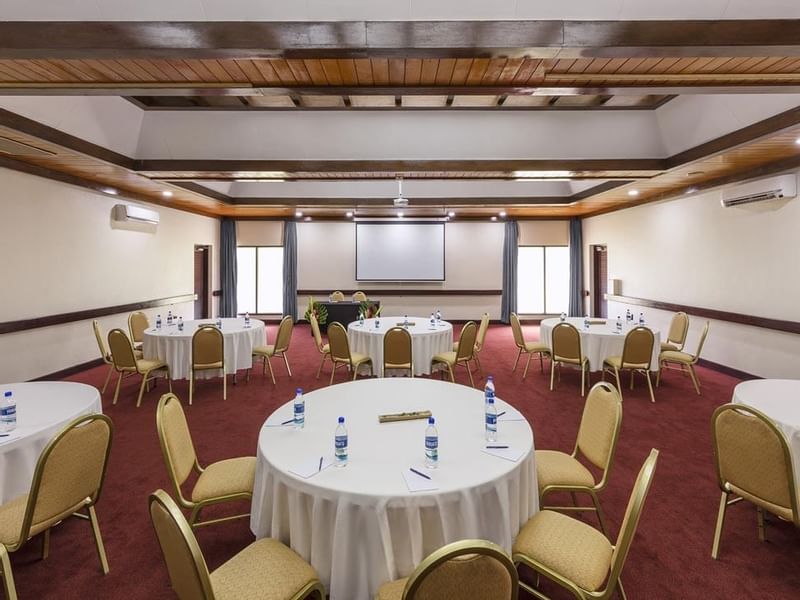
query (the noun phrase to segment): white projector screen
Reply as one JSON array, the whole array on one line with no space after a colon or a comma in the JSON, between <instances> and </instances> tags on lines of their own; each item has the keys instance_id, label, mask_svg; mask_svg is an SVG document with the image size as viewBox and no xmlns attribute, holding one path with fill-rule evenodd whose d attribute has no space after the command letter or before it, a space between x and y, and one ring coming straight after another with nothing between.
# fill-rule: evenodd
<instances>
[{"instance_id":1,"label":"white projector screen","mask_svg":"<svg viewBox=\"0 0 800 600\"><path fill-rule=\"evenodd\" d=\"M356 223L356 281L445 281L445 230L444 223Z\"/></svg>"}]
</instances>

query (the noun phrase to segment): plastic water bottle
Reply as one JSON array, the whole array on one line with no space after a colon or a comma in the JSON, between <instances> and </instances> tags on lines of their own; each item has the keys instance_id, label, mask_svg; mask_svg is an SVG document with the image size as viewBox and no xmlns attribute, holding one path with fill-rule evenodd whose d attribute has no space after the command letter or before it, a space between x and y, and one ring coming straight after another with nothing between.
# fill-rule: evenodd
<instances>
[{"instance_id":1,"label":"plastic water bottle","mask_svg":"<svg viewBox=\"0 0 800 600\"><path fill-rule=\"evenodd\" d=\"M488 404L488 398L491 396L493 399L495 396L496 390L493 378L490 374L487 378L486 383L484 389L485 400Z\"/></svg>"},{"instance_id":2,"label":"plastic water bottle","mask_svg":"<svg viewBox=\"0 0 800 600\"><path fill-rule=\"evenodd\" d=\"M441 316L441 312L437 307L436 312L436 317L437 325L439 325L441 324L442 314Z\"/></svg>"},{"instance_id":3,"label":"plastic water bottle","mask_svg":"<svg viewBox=\"0 0 800 600\"><path fill-rule=\"evenodd\" d=\"M222 320L220 316L218 316L216 320L216 327L221 330L222 328Z\"/></svg>"},{"instance_id":4,"label":"plastic water bottle","mask_svg":"<svg viewBox=\"0 0 800 600\"><path fill-rule=\"evenodd\" d=\"M406 314L404 317L404 322L403 327L407 329L409 326L408 316Z\"/></svg>"},{"instance_id":5,"label":"plastic water bottle","mask_svg":"<svg viewBox=\"0 0 800 600\"><path fill-rule=\"evenodd\" d=\"M495 404L495 399L493 395L487 398L485 421L485 437L487 442L497 442L497 410Z\"/></svg>"},{"instance_id":6,"label":"plastic water bottle","mask_svg":"<svg viewBox=\"0 0 800 600\"><path fill-rule=\"evenodd\" d=\"M436 324L435 316L434 313L431 313L430 318L430 324L431 328L434 328Z\"/></svg>"},{"instance_id":7,"label":"plastic water bottle","mask_svg":"<svg viewBox=\"0 0 800 600\"><path fill-rule=\"evenodd\" d=\"M364 313L360 311L359 316L359 325L363 327L365 319L364 317Z\"/></svg>"},{"instance_id":8,"label":"plastic water bottle","mask_svg":"<svg viewBox=\"0 0 800 600\"><path fill-rule=\"evenodd\" d=\"M245 312L244 323L244 327L249 329L251 325L251 321L250 317L249 312Z\"/></svg>"},{"instance_id":9,"label":"plastic water bottle","mask_svg":"<svg viewBox=\"0 0 800 600\"><path fill-rule=\"evenodd\" d=\"M173 325L173 314L171 310L168 311L167 320L167 325L168 327Z\"/></svg>"},{"instance_id":10,"label":"plastic water bottle","mask_svg":"<svg viewBox=\"0 0 800 600\"><path fill-rule=\"evenodd\" d=\"M640 312L638 322L639 326L644 326L645 324L645 319L643 313L644 312Z\"/></svg>"},{"instance_id":11,"label":"plastic water bottle","mask_svg":"<svg viewBox=\"0 0 800 600\"><path fill-rule=\"evenodd\" d=\"M296 394L293 405L294 429L303 429L305 422L305 402L302 388L296 388Z\"/></svg>"},{"instance_id":12,"label":"plastic water bottle","mask_svg":"<svg viewBox=\"0 0 800 600\"><path fill-rule=\"evenodd\" d=\"M375 323L375 327L377 330L380 326L380 322L378 318L376 316Z\"/></svg>"},{"instance_id":13,"label":"plastic water bottle","mask_svg":"<svg viewBox=\"0 0 800 600\"><path fill-rule=\"evenodd\" d=\"M435 425L435 419L431 416L428 420L428 425L425 432L425 466L428 468L436 468L438 464L438 431Z\"/></svg>"},{"instance_id":14,"label":"plastic water bottle","mask_svg":"<svg viewBox=\"0 0 800 600\"><path fill-rule=\"evenodd\" d=\"M345 426L345 418L341 416L338 419L338 424L335 431L335 467L346 467L348 460L348 437L347 430Z\"/></svg>"},{"instance_id":15,"label":"plastic water bottle","mask_svg":"<svg viewBox=\"0 0 800 600\"><path fill-rule=\"evenodd\" d=\"M629 310L631 309L626 309L626 323L631 321L633 320L633 316L631 311Z\"/></svg>"},{"instance_id":16,"label":"plastic water bottle","mask_svg":"<svg viewBox=\"0 0 800 600\"><path fill-rule=\"evenodd\" d=\"M584 318L583 322L583 326L585 330L588 330L590 327L589 318L587 314Z\"/></svg>"},{"instance_id":17,"label":"plastic water bottle","mask_svg":"<svg viewBox=\"0 0 800 600\"><path fill-rule=\"evenodd\" d=\"M623 327L622 324L621 317L619 316L617 317L616 326L616 331L617 333L621 333Z\"/></svg>"},{"instance_id":18,"label":"plastic water bottle","mask_svg":"<svg viewBox=\"0 0 800 600\"><path fill-rule=\"evenodd\" d=\"M156 318L156 329L159 330L160 330L162 326L162 321L161 316L159 313Z\"/></svg>"},{"instance_id":19,"label":"plastic water bottle","mask_svg":"<svg viewBox=\"0 0 800 600\"><path fill-rule=\"evenodd\" d=\"M566 320L566 313L564 312L562 312L560 316L560 319L562 322Z\"/></svg>"},{"instance_id":20,"label":"plastic water bottle","mask_svg":"<svg viewBox=\"0 0 800 600\"><path fill-rule=\"evenodd\" d=\"M5 432L13 431L17 425L16 402L11 391L5 391L2 403L0 406L0 429Z\"/></svg>"},{"instance_id":21,"label":"plastic water bottle","mask_svg":"<svg viewBox=\"0 0 800 600\"><path fill-rule=\"evenodd\" d=\"M181 333L184 329L184 325L182 317L183 316L179 317L178 318L178 324L177 322L178 329Z\"/></svg>"}]
</instances>

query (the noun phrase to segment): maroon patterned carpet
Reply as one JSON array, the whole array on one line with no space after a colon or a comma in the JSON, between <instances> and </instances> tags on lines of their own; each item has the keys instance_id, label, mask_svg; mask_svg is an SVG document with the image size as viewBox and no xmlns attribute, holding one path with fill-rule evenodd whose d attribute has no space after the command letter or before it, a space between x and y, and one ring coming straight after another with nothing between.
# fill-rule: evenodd
<instances>
[{"instance_id":1,"label":"maroon patterned carpet","mask_svg":"<svg viewBox=\"0 0 800 600\"><path fill-rule=\"evenodd\" d=\"M710 551L719 496L712 461L710 416L715 406L729 401L737 380L710 370L700 368L703 397L696 396L689 379L670 372L657 390L656 405L650 403L645 385L625 392L623 428L609 485L601 497L615 535L635 476L652 446L662 451L653 486L623 576L629 599L703 598L800 598L800 534L789 524L770 519L767 543L758 543L754 508L741 502L729 510L719 561L712 561ZM52 531L50 557L39 561L40 545L36 539L11 557L20 598L48 598L157 599L174 597L147 512L147 494L160 487L169 488L155 428L155 406L164 384L147 394L140 409L134 407L138 384L127 379L117 406L110 405L113 389L107 393L103 408L116 425L108 477L97 508L111 571L103 577L96 557L88 523L73 518ZM309 391L326 384L327 378L314 379L319 360L307 327L297 327L289 356L294 375L290 380L278 360L274 362L279 384L275 387L259 374L228 388L228 400L223 403L220 379L198 384L194 406L186 411L201 463L254 453L261 423L274 408L291 398L297 385ZM547 391L548 380L533 362L527 380L522 382L522 369L510 372L516 352L509 327L492 326L481 358L486 372L495 375L499 396L521 410L533 425L536 448L571 451L583 406L577 372L566 372L554 393ZM246 520L202 529L197 535L211 570L253 540ZM101 386L106 373L104 366L82 373L70 379ZM182 401L187 399L188 387L182 380L173 386ZM534 340L537 328L527 328L527 337ZM466 373L460 369L459 380L465 382Z\"/></svg>"}]
</instances>

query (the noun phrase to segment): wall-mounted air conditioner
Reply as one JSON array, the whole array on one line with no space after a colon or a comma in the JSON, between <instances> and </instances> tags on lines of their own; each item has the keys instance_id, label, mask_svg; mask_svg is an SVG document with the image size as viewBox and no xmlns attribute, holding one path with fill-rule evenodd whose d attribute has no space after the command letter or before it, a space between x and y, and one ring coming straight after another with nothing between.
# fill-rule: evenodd
<instances>
[{"instance_id":1,"label":"wall-mounted air conditioner","mask_svg":"<svg viewBox=\"0 0 800 600\"><path fill-rule=\"evenodd\" d=\"M723 189L721 203L725 207L732 207L759 202L781 199L790 199L796 197L797 191L797 174L789 174L747 182L727 189Z\"/></svg>"},{"instance_id":2,"label":"wall-mounted air conditioner","mask_svg":"<svg viewBox=\"0 0 800 600\"><path fill-rule=\"evenodd\" d=\"M118 204L113 207L113 220L117 222L150 224L153 225L158 225L159 221L159 215L157 212L135 205Z\"/></svg>"}]
</instances>

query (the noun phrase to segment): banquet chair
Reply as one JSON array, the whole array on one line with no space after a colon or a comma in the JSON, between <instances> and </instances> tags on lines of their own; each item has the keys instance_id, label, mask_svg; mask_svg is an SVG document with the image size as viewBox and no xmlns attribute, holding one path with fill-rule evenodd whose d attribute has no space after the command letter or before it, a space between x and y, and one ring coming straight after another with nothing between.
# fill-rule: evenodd
<instances>
[{"instance_id":1,"label":"banquet chair","mask_svg":"<svg viewBox=\"0 0 800 600\"><path fill-rule=\"evenodd\" d=\"M668 332L667 340L660 343L660 351L682 351L686 340L689 326L689 320L688 315L684 312L678 312L672 318Z\"/></svg>"},{"instance_id":2,"label":"banquet chair","mask_svg":"<svg viewBox=\"0 0 800 600\"><path fill-rule=\"evenodd\" d=\"M443 364L447 366L451 382L455 383L454 369L459 365L463 365L466 369L468 373L471 387L475 387L469 362L473 359L475 343L477 332L477 327L474 321L469 321L462 328L457 351L439 353L433 356L431 363L431 371L436 364Z\"/></svg>"},{"instance_id":3,"label":"banquet chair","mask_svg":"<svg viewBox=\"0 0 800 600\"><path fill-rule=\"evenodd\" d=\"M363 302L367 301L367 297L365 293L361 291L356 291L352 296L353 303L354 302Z\"/></svg>"},{"instance_id":4,"label":"banquet chair","mask_svg":"<svg viewBox=\"0 0 800 600\"><path fill-rule=\"evenodd\" d=\"M435 551L422 561L409 577L385 583L377 591L376 600L433 600L465 598L472 600L516 600L518 596L519 580L517 571L506 551L494 543L485 540L467 539L451 543Z\"/></svg>"},{"instance_id":5,"label":"banquet chair","mask_svg":"<svg viewBox=\"0 0 800 600\"><path fill-rule=\"evenodd\" d=\"M367 355L355 352L351 352L346 330L339 322L333 322L328 327L328 336L331 360L333 364L329 385L333 384L335 373L338 368L344 366L353 371L353 380L357 378L358 368L362 365L369 365L371 376L374 372L374 369L371 358Z\"/></svg>"},{"instance_id":6,"label":"banquet chair","mask_svg":"<svg viewBox=\"0 0 800 600\"><path fill-rule=\"evenodd\" d=\"M694 385L697 394L701 396L699 381L694 367L698 363L708 332L710 325L708 321L705 324L700 336L696 353L693 355L686 352L671 350L662 351L659 356L659 370L657 374L656 385L659 386L662 369L675 370L679 370L685 373L684 367L686 367ZM677 368L668 366L670 364L675 364L679 365Z\"/></svg>"},{"instance_id":7,"label":"banquet chair","mask_svg":"<svg viewBox=\"0 0 800 600\"><path fill-rule=\"evenodd\" d=\"M516 370L519 359L523 353L528 354L528 358L523 376L523 380L526 378L531 358L534 354L538 354L540 363L540 369L543 374L543 356L551 357L550 349L544 344L537 342L525 342L520 321L516 313L511 313L511 326L515 344L519 350L513 366L512 372Z\"/></svg>"},{"instance_id":8,"label":"banquet chair","mask_svg":"<svg viewBox=\"0 0 800 600\"><path fill-rule=\"evenodd\" d=\"M742 500L746 500L756 506L759 541L766 541L764 510L800 527L800 512L798 508L797 483L795 479L791 450L783 433L765 414L751 407L740 404L726 404L717 408L712 416L712 434L716 468L721 495L712 550L712 558L717 559L722 531L727 507Z\"/></svg>"},{"instance_id":9,"label":"banquet chair","mask_svg":"<svg viewBox=\"0 0 800 600\"><path fill-rule=\"evenodd\" d=\"M324 365L326 358L330 358L330 345L326 343L324 345L319 326L318 321L315 315L311 314L309 318L312 331L315 341L316 347L322 357L316 378L318 379Z\"/></svg>"},{"instance_id":10,"label":"banquet chair","mask_svg":"<svg viewBox=\"0 0 800 600\"><path fill-rule=\"evenodd\" d=\"M643 507L649 492L659 453L655 448L644 462L634 485L616 541L613 545L605 535L588 524L560 513L548 510L541 510L523 526L512 547L512 559L515 565L523 565L535 571L537 587L540 574L571 592L572 596L581 600L605 600L612 597L617 589L622 599L626 598L620 577L632 542L636 532ZM520 586L535 598L547 600L548 596L521 580Z\"/></svg>"},{"instance_id":11,"label":"banquet chair","mask_svg":"<svg viewBox=\"0 0 800 600\"><path fill-rule=\"evenodd\" d=\"M130 314L128 318L128 326L131 339L135 349L141 349L143 344L144 331L149 328L149 320L144 312L137 311Z\"/></svg>"},{"instance_id":12,"label":"banquet chair","mask_svg":"<svg viewBox=\"0 0 800 600\"><path fill-rule=\"evenodd\" d=\"M293 377L289 365L287 355L291 340L294 323L292 316L287 315L281 320L274 345L258 346L253 348L252 353L254 357L261 357L263 361L263 375L266 375L268 366L273 385L276 384L274 372L272 368L270 359L275 356L281 356L285 364L289 377ZM249 382L249 368L247 375Z\"/></svg>"},{"instance_id":13,"label":"banquet chair","mask_svg":"<svg viewBox=\"0 0 800 600\"><path fill-rule=\"evenodd\" d=\"M385 376L386 369L408 370L412 379L414 375L412 343L412 337L408 330L402 327L393 327L386 332L383 338L383 359L382 374Z\"/></svg>"},{"instance_id":14,"label":"banquet chair","mask_svg":"<svg viewBox=\"0 0 800 600\"><path fill-rule=\"evenodd\" d=\"M488 328L490 318L488 313L484 313L481 319L480 325L479 325L474 346L473 359L477 367L479 375L483 376L482 371L482 367L480 363L479 356L485 342L486 335ZM452 351L456 352L458 351L459 341L453 343Z\"/></svg>"},{"instance_id":15,"label":"banquet chair","mask_svg":"<svg viewBox=\"0 0 800 600\"><path fill-rule=\"evenodd\" d=\"M35 468L29 493L19 496L0 506L0 544L3 548L2 573L7 598L13 598L13 576L6 552L15 552L36 535L42 534L42 559L46 559L49 553L50 529L73 515L90 522L97 552L102 571L107 574L109 569L95 508L103 486L113 434L113 425L109 417L101 414L92 414L79 417L71 422L50 441L40 455Z\"/></svg>"},{"instance_id":16,"label":"banquet chair","mask_svg":"<svg viewBox=\"0 0 800 600\"><path fill-rule=\"evenodd\" d=\"M181 402L173 393L162 395L158 405L156 418L158 435L169 478L174 488L177 501L181 507L191 511L189 522L193 528L247 517L249 513L218 518L202 522L198 520L202 509L211 505L245 500L249 502L252 498L256 461L254 456L226 459L201 467L198 460ZM197 479L188 498L184 496L182 488L193 471L198 475Z\"/></svg>"},{"instance_id":17,"label":"banquet chair","mask_svg":"<svg viewBox=\"0 0 800 600\"><path fill-rule=\"evenodd\" d=\"M5 547L0 543L0 578L3 582L3 586L4 596L6 600L17 600L17 594L8 553Z\"/></svg>"},{"instance_id":18,"label":"banquet chair","mask_svg":"<svg viewBox=\"0 0 800 600\"><path fill-rule=\"evenodd\" d=\"M581 396L585 396L585 387L589 369L589 360L582 352L580 332L568 322L559 322L554 327L551 334L552 341L550 391L553 391L555 370L558 365L560 381L560 368L562 364L578 365L581 372Z\"/></svg>"},{"instance_id":19,"label":"banquet chair","mask_svg":"<svg viewBox=\"0 0 800 600\"><path fill-rule=\"evenodd\" d=\"M227 376L224 357L224 337L220 329L213 325L201 325L194 333L192 337L189 377L189 405L192 405L196 371L215 370L222 370L223 388L223 400L227 399Z\"/></svg>"},{"instance_id":20,"label":"banquet chair","mask_svg":"<svg viewBox=\"0 0 800 600\"><path fill-rule=\"evenodd\" d=\"M654 342L654 334L648 327L638 326L629 331L625 338L622 356L614 356L608 357L604 360L602 373L603 381L606 371L613 372L621 399L622 391L619 374L620 370L627 369L631 371L630 389L633 389L634 379L634 374L638 372L645 376L650 394L651 402L655 402L653 388L650 376L650 372Z\"/></svg>"},{"instance_id":21,"label":"banquet chair","mask_svg":"<svg viewBox=\"0 0 800 600\"><path fill-rule=\"evenodd\" d=\"M264 538L251 543L212 572L210 572L193 531L173 499L163 490L159 489L149 496L149 512L169 575L172 588L179 600L224 600L266 598L273 600L299 600L305 598L325 600L324 589L314 569L292 550L277 540L270 538Z\"/></svg>"},{"instance_id":22,"label":"banquet chair","mask_svg":"<svg viewBox=\"0 0 800 600\"><path fill-rule=\"evenodd\" d=\"M601 530L607 534L604 516L597 494L605 488L612 465L622 420L622 403L617 390L608 382L598 382L590 390L586 400L574 448L571 454L549 450L535 450L535 460L540 502L544 509L564 511L596 511ZM544 506L544 497L551 492L571 492L575 506ZM593 507L577 506L576 493L587 494L592 498ZM579 460L581 456L603 473L597 482L594 476Z\"/></svg>"},{"instance_id":23,"label":"banquet chair","mask_svg":"<svg viewBox=\"0 0 800 600\"><path fill-rule=\"evenodd\" d=\"M342 291L334 291L331 295L331 302L341 302L345 300L345 297Z\"/></svg>"},{"instance_id":24,"label":"banquet chair","mask_svg":"<svg viewBox=\"0 0 800 600\"><path fill-rule=\"evenodd\" d=\"M155 376L149 377L153 371L165 370L170 392L172 390L169 366L165 361L158 359L143 359L137 358L130 340L122 329L116 328L110 331L108 335L108 341L114 368L119 374L114 397L112 403L116 405L118 398L123 377L140 374L142 378L136 406L140 406L145 389L151 381L155 381Z\"/></svg>"},{"instance_id":25,"label":"banquet chair","mask_svg":"<svg viewBox=\"0 0 800 600\"><path fill-rule=\"evenodd\" d=\"M109 382L114 371L114 368L112 358L106 347L98 320L93 320L93 329L103 362L109 366L108 372L102 389L101 394L105 393ZM139 350L134 350L134 354L137 359L142 359L142 352Z\"/></svg>"}]
</instances>

